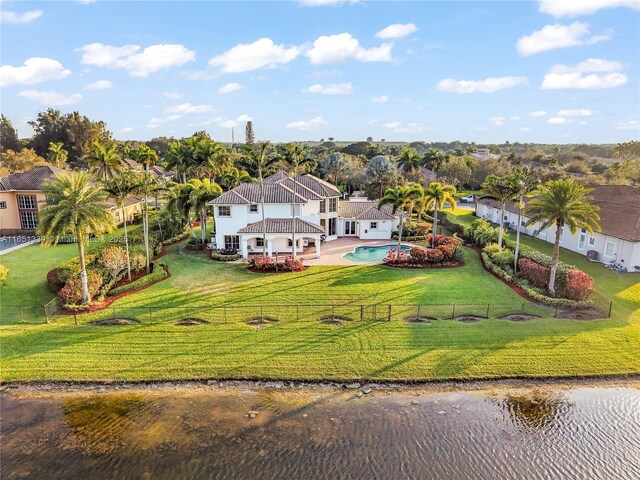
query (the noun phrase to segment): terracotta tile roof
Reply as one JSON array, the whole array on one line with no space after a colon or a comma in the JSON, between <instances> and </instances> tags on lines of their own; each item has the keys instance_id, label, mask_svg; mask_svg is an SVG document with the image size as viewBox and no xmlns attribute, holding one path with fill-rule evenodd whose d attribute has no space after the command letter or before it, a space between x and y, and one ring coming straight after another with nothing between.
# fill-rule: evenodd
<instances>
[{"instance_id":1,"label":"terracotta tile roof","mask_svg":"<svg viewBox=\"0 0 640 480\"><path fill-rule=\"evenodd\" d=\"M290 234L292 229L292 218L265 218L266 229L266 233L277 233ZM324 234L325 232L320 226L303 220L299 218L296 218L296 229L295 233L306 234ZM245 233L262 233L263 229L263 222L259 221L248 225L245 227L238 230L238 234Z\"/></svg>"},{"instance_id":2,"label":"terracotta tile roof","mask_svg":"<svg viewBox=\"0 0 640 480\"><path fill-rule=\"evenodd\" d=\"M593 187L591 194L594 199L593 203L601 208L598 212L601 218L600 224L603 234L634 242L640 242L640 189L625 185L601 185ZM478 203L499 209L501 205L496 200L489 198L481 198ZM508 212L518 213L517 204L509 202L505 207ZM525 205L531 200L526 198Z\"/></svg>"},{"instance_id":3,"label":"terracotta tile roof","mask_svg":"<svg viewBox=\"0 0 640 480\"><path fill-rule=\"evenodd\" d=\"M395 218L392 213L392 207L389 205L384 205L379 209L377 206L377 202L367 201L344 201L339 203L339 216L345 218L353 218L359 220L391 220Z\"/></svg>"},{"instance_id":4,"label":"terracotta tile roof","mask_svg":"<svg viewBox=\"0 0 640 480\"><path fill-rule=\"evenodd\" d=\"M260 203L261 192L259 183L242 183L233 189L224 193L210 203L211 205L218 204L256 204ZM269 204L294 203L294 191L282 181L274 183L263 182L264 192L264 202ZM296 203L306 203L308 200L307 195L311 196L312 192L306 191L301 185L296 194Z\"/></svg>"},{"instance_id":5,"label":"terracotta tile roof","mask_svg":"<svg viewBox=\"0 0 640 480\"><path fill-rule=\"evenodd\" d=\"M295 180L303 185L323 197L336 197L342 196L342 193L333 185L319 178L309 174L304 174L306 175L296 176Z\"/></svg>"},{"instance_id":6,"label":"terracotta tile roof","mask_svg":"<svg viewBox=\"0 0 640 480\"><path fill-rule=\"evenodd\" d=\"M69 172L53 166L46 165L46 166L35 167L34 169L24 172L11 174L0 178L0 191L9 191L13 190L22 191L36 191L41 190L43 184L57 175L62 174L68 174Z\"/></svg>"}]
</instances>

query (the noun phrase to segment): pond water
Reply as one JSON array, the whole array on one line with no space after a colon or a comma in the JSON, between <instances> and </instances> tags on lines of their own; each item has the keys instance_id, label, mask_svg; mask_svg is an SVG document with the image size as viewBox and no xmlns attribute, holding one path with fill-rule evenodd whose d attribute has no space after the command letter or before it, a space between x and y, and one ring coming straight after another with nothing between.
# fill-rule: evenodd
<instances>
[{"instance_id":1,"label":"pond water","mask_svg":"<svg viewBox=\"0 0 640 480\"><path fill-rule=\"evenodd\" d=\"M31 394L17 393L2 395L2 479L218 479L356 479L360 478L471 479L640 479L640 390L633 388L519 389L446 393L386 392L375 390L358 398L355 390L321 388L287 389L225 389L206 387L194 389L144 390Z\"/></svg>"},{"instance_id":2,"label":"pond water","mask_svg":"<svg viewBox=\"0 0 640 480\"><path fill-rule=\"evenodd\" d=\"M386 256L390 249L397 250L397 244L395 245L369 246L364 246L356 247L353 252L347 253L342 257L345 259L358 262L381 262ZM405 245L401 245L401 250L407 251L411 249L411 246Z\"/></svg>"}]
</instances>

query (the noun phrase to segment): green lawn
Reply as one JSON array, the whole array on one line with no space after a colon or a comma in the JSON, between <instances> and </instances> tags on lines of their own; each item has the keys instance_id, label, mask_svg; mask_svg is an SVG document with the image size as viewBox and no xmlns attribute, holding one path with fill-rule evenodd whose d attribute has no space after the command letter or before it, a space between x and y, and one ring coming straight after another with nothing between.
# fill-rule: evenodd
<instances>
[{"instance_id":1,"label":"green lawn","mask_svg":"<svg viewBox=\"0 0 640 480\"><path fill-rule=\"evenodd\" d=\"M113 309L79 317L81 326L73 326L71 318L58 318L54 324L5 324L0 327L2 380L134 380L214 377L218 378L375 379L379 380L553 376L640 373L640 277L634 274L620 275L563 252L563 260L583 268L596 277L597 298L614 298L614 317L605 320L577 321L550 318L550 311L525 302L504 284L482 270L477 254L467 249L464 268L425 271L391 269L381 266L316 266L297 274L272 275L252 274L243 265L214 263L203 255L186 253L177 245L163 259L170 268L171 278L114 303L115 315L138 319L137 325L104 327L91 326L88 322L113 316ZM359 321L360 304L431 304L436 303L509 304L489 315L524 308L547 317L526 322L490 319L471 324L448 320L450 306L434 308L429 312L440 319L427 324L410 324L403 319L416 310L392 307L392 321ZM28 276L16 278L2 292L2 303L11 298L46 300L51 297L41 276L74 251L67 246L44 250L34 245L0 258L13 269L22 262L30 262ZM306 307L296 313L294 308L274 306L282 303L341 304L334 313L354 319L340 327L319 323L318 318L331 314L330 308ZM279 322L258 330L244 322L248 316L258 316L261 306L265 315L278 317ZM188 327L174 325L175 320L188 316L209 319L211 324ZM482 313L482 307L459 308L455 313ZM228 307L225 317L220 305L253 305L244 309ZM375 316L386 319L387 306L380 306ZM535 239L525 238L529 245L544 249ZM372 319L372 307L365 307L365 318Z\"/></svg>"}]
</instances>

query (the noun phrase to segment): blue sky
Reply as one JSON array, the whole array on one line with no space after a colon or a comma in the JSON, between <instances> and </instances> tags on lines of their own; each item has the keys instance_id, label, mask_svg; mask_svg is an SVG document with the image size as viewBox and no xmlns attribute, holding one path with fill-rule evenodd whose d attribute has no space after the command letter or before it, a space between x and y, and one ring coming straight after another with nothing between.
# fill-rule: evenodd
<instances>
[{"instance_id":1,"label":"blue sky","mask_svg":"<svg viewBox=\"0 0 640 480\"><path fill-rule=\"evenodd\" d=\"M387 2L320 0L281 2L118 2L88 1L1 2L1 109L25 137L32 133L26 122L48 107L69 111L77 110L93 119L103 119L117 139L146 139L162 135L185 136L204 128L216 139L230 141L232 126L242 140L246 119L252 119L257 138L275 141L319 139L358 140L371 136L375 139L441 141L459 140L486 142L611 143L640 138L640 3L636 0L556 0L504 2Z\"/></svg>"}]
</instances>

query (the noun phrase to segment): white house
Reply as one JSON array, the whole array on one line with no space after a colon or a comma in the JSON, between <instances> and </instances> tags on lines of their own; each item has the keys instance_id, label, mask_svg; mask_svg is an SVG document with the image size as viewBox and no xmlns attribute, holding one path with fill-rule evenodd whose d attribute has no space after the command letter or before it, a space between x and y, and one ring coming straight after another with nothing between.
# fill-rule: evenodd
<instances>
[{"instance_id":1,"label":"white house","mask_svg":"<svg viewBox=\"0 0 640 480\"><path fill-rule=\"evenodd\" d=\"M397 230L399 222L391 213L390 208L378 209L375 202L340 202L341 192L333 185L312 175L304 175L293 178L282 171L265 179L262 183L246 183L224 193L209 204L214 207L215 229L215 242L217 247L239 250L246 259L250 253L266 253L271 256L276 253L302 253L311 248L319 257L322 240L331 241L344 236L350 236L365 239L390 239L393 231ZM264 195L264 228L260 199ZM295 224L295 246L291 239ZM266 245L264 245L263 232L266 228ZM296 213L296 223L292 222L294 209Z\"/></svg>"},{"instance_id":2,"label":"white house","mask_svg":"<svg viewBox=\"0 0 640 480\"><path fill-rule=\"evenodd\" d=\"M591 194L594 199L594 204L599 206L600 226L602 231L591 234L582 230L575 235L571 234L569 227L564 227L560 239L560 245L565 248L586 255L590 259L604 263L614 262L626 267L630 273L640 268L640 189L624 185L603 185L593 187ZM499 202L484 197L476 203L476 215L497 224L502 221L506 227L515 230L518 223L518 209L516 204L508 203L506 207L504 217L500 219L501 210ZM539 223L527 228L528 217L523 216L519 227L521 232L554 243L556 230L555 226L541 231Z\"/></svg>"}]
</instances>

